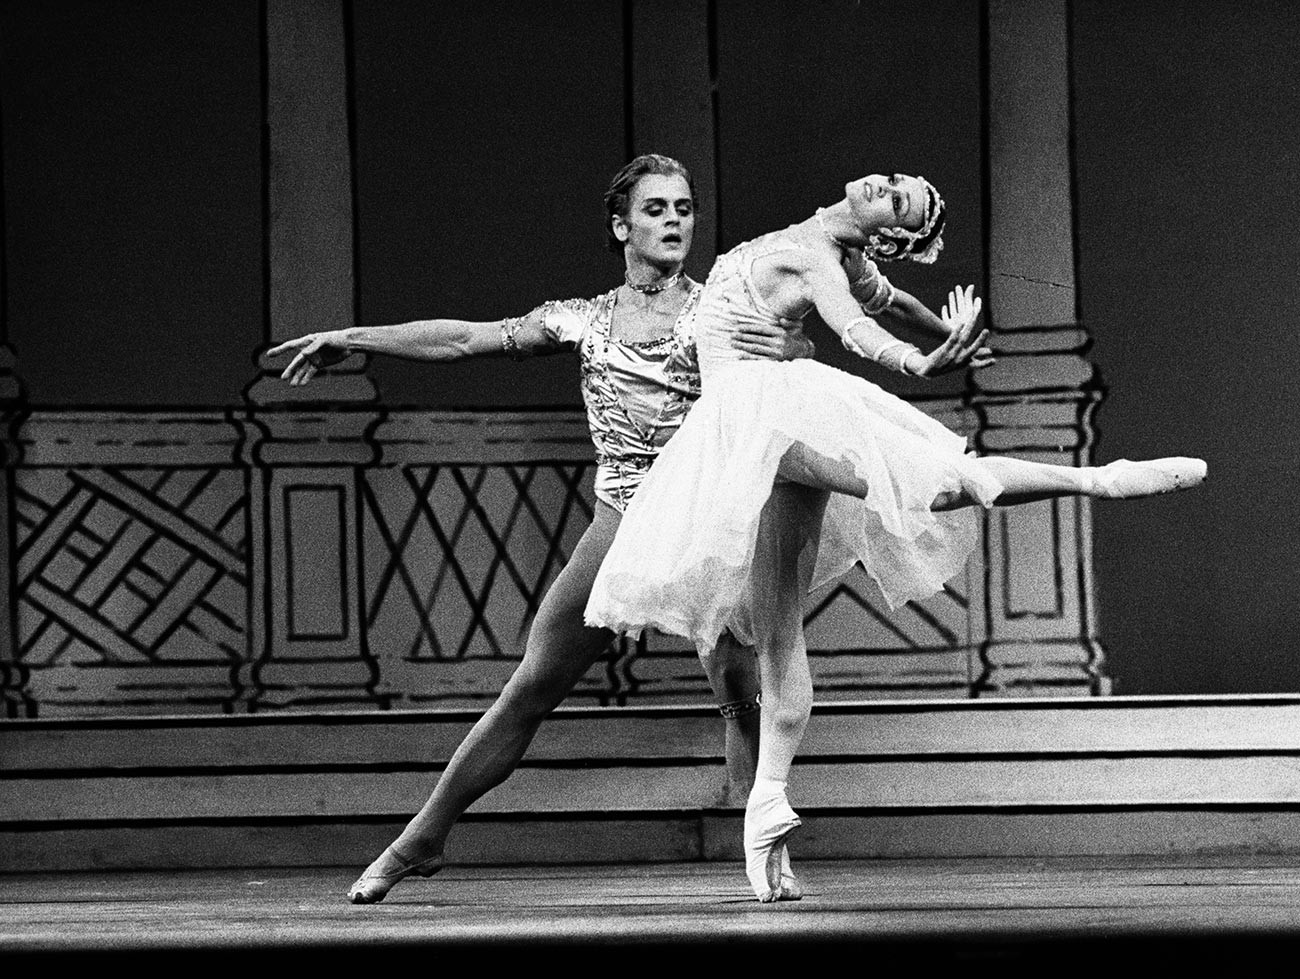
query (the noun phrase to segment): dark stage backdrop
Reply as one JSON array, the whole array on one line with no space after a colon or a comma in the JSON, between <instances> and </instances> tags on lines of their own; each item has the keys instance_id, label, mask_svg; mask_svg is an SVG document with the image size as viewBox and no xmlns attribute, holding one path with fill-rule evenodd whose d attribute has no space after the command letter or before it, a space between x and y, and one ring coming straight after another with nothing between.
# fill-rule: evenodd
<instances>
[{"instance_id":1,"label":"dark stage backdrop","mask_svg":"<svg viewBox=\"0 0 1300 979\"><path fill-rule=\"evenodd\" d=\"M1172 507L1158 501L1093 508L1102 627L1119 693L1292 691L1300 688L1300 603L1296 603L1300 510L1295 504L1300 398L1295 362L1298 293L1292 229L1300 223L1295 124L1300 108L1300 8L1285 2L1130 4L1077 0L1072 11L1081 304L1109 395L1099 414L1101 459L1175 452L1208 458L1209 484Z\"/></svg>"},{"instance_id":2,"label":"dark stage backdrop","mask_svg":"<svg viewBox=\"0 0 1300 979\"><path fill-rule=\"evenodd\" d=\"M926 268L887 266L890 278L938 310L952 284L982 284L984 274L981 196L980 5L953 0L923 5L771 2L756 6L738 2L718 3L718 79L721 230L724 248L807 217L817 207L842 199L845 181L868 173L919 172L938 186L950 210L940 264ZM870 379L892 391L937 394L961 392L962 377L951 375L932 382L904 382L893 374L873 370ZM809 327L819 346L819 359L859 373L864 368L824 326ZM943 52L937 56L933 36L942 24Z\"/></svg>"},{"instance_id":3,"label":"dark stage backdrop","mask_svg":"<svg viewBox=\"0 0 1300 979\"><path fill-rule=\"evenodd\" d=\"M4 5L2 30L8 338L35 406L203 406L240 404L264 330L266 299L259 13L255 3L57 2ZM594 295L619 281L621 263L603 247L601 194L629 147L623 5L596 0L548 4L389 2L350 5L358 322L386 323L437 315L487 319L521 313L545 299ZM888 34L855 3L718 3L715 21L719 184L698 189L718 206L721 248L789 223L838 198L845 180L873 171L917 170L942 187L952 210L942 271L896 270L895 279L937 307L950 283L982 281L978 8L960 1L892 12ZM579 405L576 363L560 358L507 369L479 363L438 368L379 359L370 368L387 403L431 407ZM948 25L941 72L923 73L932 17ZM824 358L848 367L853 359L813 324ZM961 390L961 378L947 378L925 389L939 395ZM922 390L883 377L894 390Z\"/></svg>"},{"instance_id":4,"label":"dark stage backdrop","mask_svg":"<svg viewBox=\"0 0 1300 979\"><path fill-rule=\"evenodd\" d=\"M35 405L200 406L236 403L253 372L253 354L264 334L262 99L259 4L252 2L213 3L169 0L102 2L51 0L0 4L0 110L3 114L6 326L21 374Z\"/></svg>"},{"instance_id":5,"label":"dark stage backdrop","mask_svg":"<svg viewBox=\"0 0 1300 979\"><path fill-rule=\"evenodd\" d=\"M1289 503L1297 399L1291 366L1294 290L1287 229L1300 205L1293 190L1300 16L1284 1L1130 4L1077 0L1071 5L1081 307L1110 396L1099 411L1101 459L1179 451L1210 459L1210 486L1183 499L1093 508L1102 631L1120 693L1300 690L1294 659L1297 509ZM267 327L260 5L252 0L135 0L115 3L50 1L0 4L0 108L4 157L5 333L34 406L239 406ZM619 263L601 248L600 193L629 149L623 3L357 2L350 4L359 318L372 324L432 315L496 318L550 298L598 293L618 280ZM802 217L863 170L918 170L942 187L953 215L942 264L896 277L935 306L950 283L982 281L980 3L716 2L718 188L721 246ZM576 363L559 358L502 373L499 365L436 369L387 361L372 365L386 403L432 407L578 404ZM825 358L848 364L826 333L817 334Z\"/></svg>"},{"instance_id":6,"label":"dark stage backdrop","mask_svg":"<svg viewBox=\"0 0 1300 979\"><path fill-rule=\"evenodd\" d=\"M384 323L437 315L484 319L522 313L543 300L594 295L618 284L620 259L604 250L602 195L626 148L623 5L600 0L534 5L512 3L434 4L407 0L354 6L360 314L364 323ZM719 2L714 23L719 186L696 188L718 208L721 248L807 217L816 206L837 201L847 180L870 172L919 171L941 186L953 209L942 271L899 270L896 280L938 307L952 282L981 282L979 55L979 6L956 1L890 11L890 31L851 0L812 4ZM576 363L568 357L508 368L473 363L437 369L390 360L374 363L372 372L389 402L427 406L579 405ZM944 72L918 73L914 66L932 62L930 23L945 23ZM830 333L811 326L825 360L848 367L853 360ZM936 394L961 390L961 378L948 377L925 389ZM709 268L697 259L690 271L702 280ZM895 390L910 390L890 376L882 379ZM658 43L652 34L631 43Z\"/></svg>"},{"instance_id":7,"label":"dark stage backdrop","mask_svg":"<svg viewBox=\"0 0 1300 979\"><path fill-rule=\"evenodd\" d=\"M522 314L544 300L593 295L618 282L622 263L604 247L602 196L611 176L625 161L623 5L599 0L536 4L497 0L449 3L399 2L357 3L353 7L359 314L364 323L388 323L439 316L485 321ZM437 368L393 360L375 361L371 369L387 402L422 406L483 407L581 404L576 358L563 356L519 365L469 364Z\"/></svg>"}]
</instances>

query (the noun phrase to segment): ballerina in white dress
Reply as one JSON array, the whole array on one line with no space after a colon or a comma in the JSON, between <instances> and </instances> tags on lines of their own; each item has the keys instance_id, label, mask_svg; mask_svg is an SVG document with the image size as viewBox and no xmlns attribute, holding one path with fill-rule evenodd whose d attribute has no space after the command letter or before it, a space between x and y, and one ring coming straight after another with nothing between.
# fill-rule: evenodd
<instances>
[{"instance_id":1,"label":"ballerina in white dress","mask_svg":"<svg viewBox=\"0 0 1300 979\"><path fill-rule=\"evenodd\" d=\"M1172 458L1080 468L969 454L965 439L865 379L807 359L780 363L741 360L729 344L736 331L760 322L796 329L813 308L849 349L894 371L924 377L993 363L986 332L976 330L981 304L972 287L953 289L939 317L881 275L873 259L933 262L942 246L944 202L923 177L871 175L847 184L845 199L800 223L742 244L717 259L700 300L695 329L704 392L630 504L591 591L587 623L637 635L646 626L690 638L706 652L725 629L758 649L763 705L757 775L745 815L747 873L760 902L781 898L779 854L799 820L786 799L785 783L811 709L812 689L802 632L801 595L861 563L893 607L934 594L960 570L977 541L977 506L1009 505L1067 495L1118 498L1145 497L1199 485L1207 473L1203 460ZM876 321L882 315L931 328L947 337L929 354L895 337Z\"/></svg>"},{"instance_id":2,"label":"ballerina in white dress","mask_svg":"<svg viewBox=\"0 0 1300 979\"><path fill-rule=\"evenodd\" d=\"M460 744L419 812L349 889L349 900L362 905L383 901L393 886L411 875L430 876L442 867L445 841L467 808L513 772L544 720L605 650L613 636L584 626L582 617L590 587L625 506L698 395L699 379L694 352L693 317L702 288L683 273L695 223L695 189L688 168L668 157L648 153L629 162L614 177L605 196L607 245L625 262L624 285L595 298L544 303L525 315L482 323L443 318L308 334L273 347L268 356L293 354L282 375L292 385L308 384L317 372L359 351L438 363L483 357L520 359L576 352L596 462L594 517L535 611L520 664L499 697ZM725 636L704 663L725 718L727 767L737 786L748 786L757 754L758 689L753 653ZM811 343L801 336L775 327L735 334L741 352L748 357L809 357ZM784 897L798 897L798 881L788 872L783 885Z\"/></svg>"}]
</instances>

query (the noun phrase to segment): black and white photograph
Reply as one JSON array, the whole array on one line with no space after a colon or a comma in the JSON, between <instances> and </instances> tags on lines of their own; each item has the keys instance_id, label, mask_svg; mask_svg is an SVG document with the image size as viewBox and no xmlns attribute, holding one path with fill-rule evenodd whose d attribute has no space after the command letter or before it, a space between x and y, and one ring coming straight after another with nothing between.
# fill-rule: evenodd
<instances>
[{"instance_id":1,"label":"black and white photograph","mask_svg":"<svg viewBox=\"0 0 1300 979\"><path fill-rule=\"evenodd\" d=\"M0 0L0 965L347 969L481 968L912 969L1223 971L1300 953L1300 477L1300 276L1288 230L1300 223L1300 4L1260 0Z\"/></svg>"}]
</instances>

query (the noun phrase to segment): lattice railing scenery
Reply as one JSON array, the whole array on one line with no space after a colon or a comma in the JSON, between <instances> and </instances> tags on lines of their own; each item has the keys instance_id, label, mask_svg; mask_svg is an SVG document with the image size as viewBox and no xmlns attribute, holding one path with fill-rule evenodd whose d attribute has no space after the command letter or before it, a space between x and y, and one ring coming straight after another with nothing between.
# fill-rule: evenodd
<instances>
[{"instance_id":1,"label":"lattice railing scenery","mask_svg":"<svg viewBox=\"0 0 1300 979\"><path fill-rule=\"evenodd\" d=\"M586 463L542 463L530 465L469 465L407 466L368 470L362 480L365 598L365 624L381 664L381 683L392 698L413 704L437 702L476 694L491 697L499 690L502 665L517 662L540 601L570 555L592 515L591 466Z\"/></svg>"},{"instance_id":2,"label":"lattice railing scenery","mask_svg":"<svg viewBox=\"0 0 1300 979\"><path fill-rule=\"evenodd\" d=\"M484 708L518 663L537 604L567 560L592 515L592 460L583 417L577 412L507 413L390 412L367 410L158 413L36 411L14 428L5 476L12 634L0 653L5 709L9 716L86 716L331 709ZM1097 647L1070 591L1084 514L1048 506L986 521L985 548L939 596L889 614L872 581L860 570L809 598L805 624L820 699L971 696L1010 692L1097 692L1099 671ZM608 705L708 701L711 697L693 649L674 637L653 635L638 642L617 640L577 687L570 703ZM948 425L983 438L978 412L953 401L923 405Z\"/></svg>"},{"instance_id":3,"label":"lattice railing scenery","mask_svg":"<svg viewBox=\"0 0 1300 979\"><path fill-rule=\"evenodd\" d=\"M30 677L26 695L53 710L89 707L102 702L161 706L170 700L224 710L233 708L235 675L247 655L246 622L249 590L245 474L232 469L105 469L20 469L15 488L18 654Z\"/></svg>"}]
</instances>

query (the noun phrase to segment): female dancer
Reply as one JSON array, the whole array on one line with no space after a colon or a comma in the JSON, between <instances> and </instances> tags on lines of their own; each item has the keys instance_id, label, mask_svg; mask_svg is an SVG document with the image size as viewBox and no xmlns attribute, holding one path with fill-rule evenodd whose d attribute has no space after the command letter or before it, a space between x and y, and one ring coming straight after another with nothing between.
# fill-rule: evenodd
<instances>
[{"instance_id":1,"label":"female dancer","mask_svg":"<svg viewBox=\"0 0 1300 979\"><path fill-rule=\"evenodd\" d=\"M757 645L763 703L758 767L745 818L746 872L760 902L782 897L779 855L799 820L786 799L785 781L811 712L812 688L802 630L801 595L861 561L892 607L933 594L960 569L976 541L975 506L1007 505L1067 495L1119 498L1147 496L1198 485L1207 471L1202 460L1179 458L1078 468L967 454L964 440L918 410L862 379L814 362L744 363L729 350L729 338L743 326L764 322L794 329L813 307L853 352L902 373L926 377L992 362L985 331L975 331L981 304L971 288L954 290L937 318L883 277L872 259L932 262L943 245L944 202L924 178L874 175L846 184L844 200L789 228L743 243L718 259L706 283L696 323L704 394L637 494L595 581L587 611L587 623L633 634L648 626L691 638L706 650L725 629ZM948 337L928 354L888 333L874 318L882 314L941 327Z\"/></svg>"},{"instance_id":2,"label":"female dancer","mask_svg":"<svg viewBox=\"0 0 1300 979\"><path fill-rule=\"evenodd\" d=\"M320 370L358 351L437 361L504 355L520 358L576 349L580 352L584 398L598 462L594 519L538 608L520 665L496 700L457 749L426 803L398 837L354 883L348 895L354 903L378 903L399 880L414 874L429 876L441 867L445 839L464 809L512 773L546 715L556 707L612 641L611 631L583 626L582 613L592 581L617 528L622 512L657 454L677 428L699 391L691 328L701 288L682 274L694 230L695 192L687 169L671 158L648 154L632 161L615 176L605 197L607 245L625 257L625 285L594 299L546 303L522 317L480 323L442 319L310 334L276 346L268 355L295 354L281 375L295 386L307 383ZM757 680L753 653L724 636L716 655L704 657L705 667L726 719L728 769L733 783L748 790L757 756ZM798 333L759 324L734 336L737 356L763 358L810 356L811 344ZM787 896L797 896L797 885L790 878Z\"/></svg>"}]
</instances>

